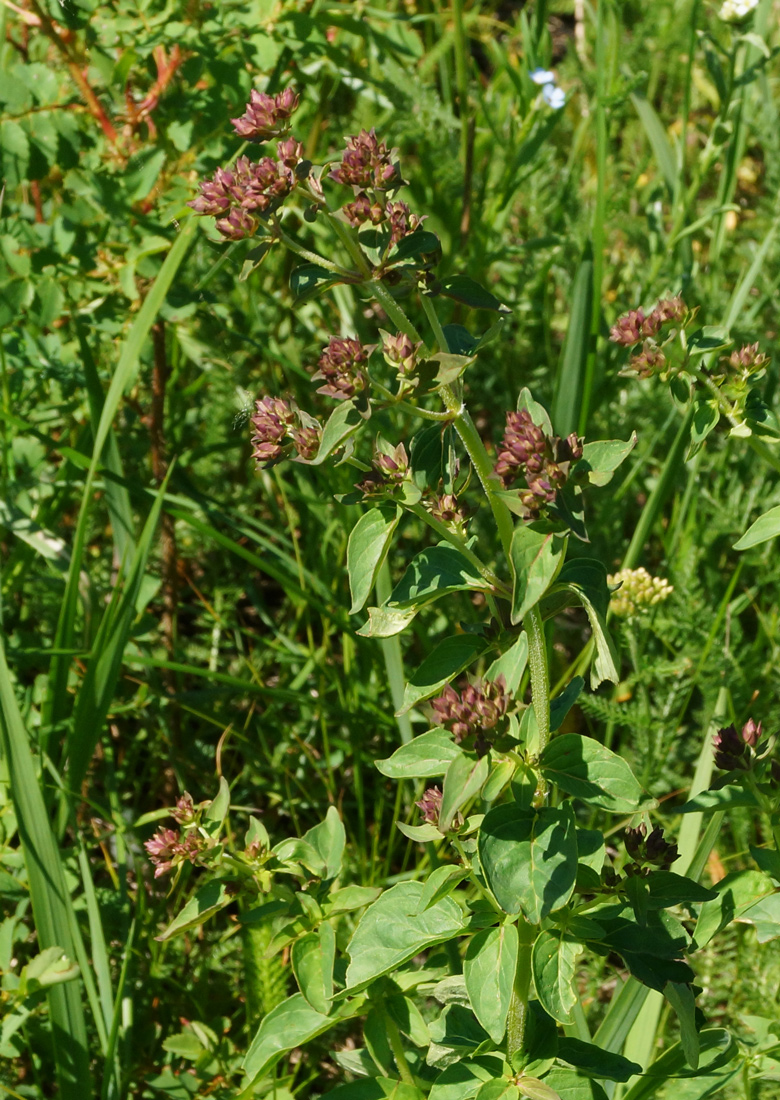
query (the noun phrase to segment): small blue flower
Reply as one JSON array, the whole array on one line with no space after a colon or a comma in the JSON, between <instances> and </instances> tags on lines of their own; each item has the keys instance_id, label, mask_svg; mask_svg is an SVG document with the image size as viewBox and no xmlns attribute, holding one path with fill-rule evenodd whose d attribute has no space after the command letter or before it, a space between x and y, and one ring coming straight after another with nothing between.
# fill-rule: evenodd
<instances>
[{"instance_id":1,"label":"small blue flower","mask_svg":"<svg viewBox=\"0 0 780 1100\"><path fill-rule=\"evenodd\" d=\"M554 84L555 80L554 72L537 68L529 73L530 78L536 85L543 85Z\"/></svg>"},{"instance_id":2,"label":"small blue flower","mask_svg":"<svg viewBox=\"0 0 780 1100\"><path fill-rule=\"evenodd\" d=\"M545 84L542 90L542 95L545 101L552 109L557 110L562 108L565 103L565 92L560 88L551 84Z\"/></svg>"}]
</instances>

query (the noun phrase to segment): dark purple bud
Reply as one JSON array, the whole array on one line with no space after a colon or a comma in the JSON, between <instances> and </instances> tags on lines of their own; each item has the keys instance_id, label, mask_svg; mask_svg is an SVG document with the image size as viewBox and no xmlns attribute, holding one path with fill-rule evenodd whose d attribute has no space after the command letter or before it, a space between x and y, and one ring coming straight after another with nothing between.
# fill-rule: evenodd
<instances>
[{"instance_id":1,"label":"dark purple bud","mask_svg":"<svg viewBox=\"0 0 780 1100\"><path fill-rule=\"evenodd\" d=\"M268 396L256 402L256 410L250 421L253 430L251 440L254 448L253 455L261 469L271 465L278 461L283 454L285 438L293 428L296 420L289 403L281 399Z\"/></svg>"},{"instance_id":2,"label":"dark purple bud","mask_svg":"<svg viewBox=\"0 0 780 1100\"><path fill-rule=\"evenodd\" d=\"M733 725L720 729L713 739L713 744L715 751L714 758L715 766L721 770L730 771L735 769L749 770L750 764L748 746Z\"/></svg>"},{"instance_id":3,"label":"dark purple bud","mask_svg":"<svg viewBox=\"0 0 780 1100\"><path fill-rule=\"evenodd\" d=\"M405 237L411 234L420 227L424 219L412 214L407 204L399 201L387 203L386 211L391 231L391 243L396 244Z\"/></svg>"},{"instance_id":4,"label":"dark purple bud","mask_svg":"<svg viewBox=\"0 0 780 1100\"><path fill-rule=\"evenodd\" d=\"M465 528L467 520L466 514L456 497L452 494L442 494L437 496L427 504L428 510L433 517L441 522L451 526L462 532Z\"/></svg>"}]
</instances>

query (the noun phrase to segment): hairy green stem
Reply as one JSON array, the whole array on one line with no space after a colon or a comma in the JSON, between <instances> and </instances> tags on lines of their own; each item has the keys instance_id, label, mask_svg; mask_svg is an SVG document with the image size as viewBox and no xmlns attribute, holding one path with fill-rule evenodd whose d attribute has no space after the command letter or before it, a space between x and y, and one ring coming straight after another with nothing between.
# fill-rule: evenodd
<instances>
[{"instance_id":1,"label":"hairy green stem","mask_svg":"<svg viewBox=\"0 0 780 1100\"><path fill-rule=\"evenodd\" d=\"M384 1017L388 1040L402 1081L414 1087L415 1081L406 1057L399 1030L395 1022L385 1010Z\"/></svg>"},{"instance_id":2,"label":"hairy green stem","mask_svg":"<svg viewBox=\"0 0 780 1100\"><path fill-rule=\"evenodd\" d=\"M348 269L308 249L294 240L290 235L285 232L277 218L273 218L274 236L290 250L310 262L323 267L344 279L354 283L362 280L362 273Z\"/></svg>"},{"instance_id":3,"label":"hairy green stem","mask_svg":"<svg viewBox=\"0 0 780 1100\"><path fill-rule=\"evenodd\" d=\"M414 342L422 342L421 336L407 316L380 281L370 280L368 286L371 293L400 330L406 334Z\"/></svg>"},{"instance_id":4,"label":"hairy green stem","mask_svg":"<svg viewBox=\"0 0 780 1100\"><path fill-rule=\"evenodd\" d=\"M528 1010L531 972L531 951L538 929L528 924L521 915L518 920L519 951L512 996L507 1021L507 1057L511 1064L513 1057L523 1050Z\"/></svg>"},{"instance_id":5,"label":"hairy green stem","mask_svg":"<svg viewBox=\"0 0 780 1100\"><path fill-rule=\"evenodd\" d=\"M550 712L549 707L550 689L546 642L543 621L538 605L530 610L523 619L523 625L528 638L528 661L530 676L532 699L538 730L537 741L533 748L534 755L541 755L549 739L550 733Z\"/></svg>"}]
</instances>

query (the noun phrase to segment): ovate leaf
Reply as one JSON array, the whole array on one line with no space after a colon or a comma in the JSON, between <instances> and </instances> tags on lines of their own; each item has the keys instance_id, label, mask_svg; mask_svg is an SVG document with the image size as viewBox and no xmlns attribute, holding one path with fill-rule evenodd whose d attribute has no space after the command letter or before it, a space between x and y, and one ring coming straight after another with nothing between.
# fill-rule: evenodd
<instances>
[{"instance_id":1,"label":"ovate leaf","mask_svg":"<svg viewBox=\"0 0 780 1100\"><path fill-rule=\"evenodd\" d=\"M615 813L633 813L643 798L643 790L625 760L593 739L579 734L565 734L552 739L545 748L540 759L540 766L544 776L570 794L593 806Z\"/></svg>"},{"instance_id":2,"label":"ovate leaf","mask_svg":"<svg viewBox=\"0 0 780 1100\"><path fill-rule=\"evenodd\" d=\"M404 713L417 703L435 694L455 676L466 669L484 649L486 644L482 638L471 634L462 634L445 639L439 643L418 669L411 676L406 686L402 706L399 713Z\"/></svg>"},{"instance_id":3,"label":"ovate leaf","mask_svg":"<svg viewBox=\"0 0 780 1100\"><path fill-rule=\"evenodd\" d=\"M515 529L511 543L510 556L513 575L512 622L519 623L529 610L537 604L552 583L561 565L567 541L559 535L549 532L538 531L527 525L520 524Z\"/></svg>"},{"instance_id":4,"label":"ovate leaf","mask_svg":"<svg viewBox=\"0 0 780 1100\"><path fill-rule=\"evenodd\" d=\"M537 997L547 1013L560 1023L567 1024L572 1022L571 1014L578 997L574 984L576 960L584 947L577 942L569 940L560 930L552 929L540 933L534 943L532 953L532 968Z\"/></svg>"},{"instance_id":5,"label":"ovate leaf","mask_svg":"<svg viewBox=\"0 0 780 1100\"><path fill-rule=\"evenodd\" d=\"M496 1044L500 1043L504 1035L512 995L518 956L518 936L516 924L505 923L497 927L486 929L474 936L469 943L464 963L464 975L470 1002L477 1018Z\"/></svg>"},{"instance_id":6,"label":"ovate leaf","mask_svg":"<svg viewBox=\"0 0 780 1100\"><path fill-rule=\"evenodd\" d=\"M368 599L402 513L401 506L394 504L378 506L363 514L357 522L349 537L347 549L347 566L352 604L349 614L356 614L362 609Z\"/></svg>"},{"instance_id":7,"label":"ovate leaf","mask_svg":"<svg viewBox=\"0 0 780 1100\"><path fill-rule=\"evenodd\" d=\"M414 738L400 748L389 758L378 761L374 764L382 774L392 779L411 778L425 778L444 775L453 761L463 752L455 743L452 734L440 727Z\"/></svg>"},{"instance_id":8,"label":"ovate leaf","mask_svg":"<svg viewBox=\"0 0 780 1100\"><path fill-rule=\"evenodd\" d=\"M336 1018L327 1017L313 1008L299 992L284 1001L265 1016L249 1048L244 1061L244 1069L248 1077L253 1078L273 1067L285 1053L307 1042L337 1023Z\"/></svg>"}]
</instances>

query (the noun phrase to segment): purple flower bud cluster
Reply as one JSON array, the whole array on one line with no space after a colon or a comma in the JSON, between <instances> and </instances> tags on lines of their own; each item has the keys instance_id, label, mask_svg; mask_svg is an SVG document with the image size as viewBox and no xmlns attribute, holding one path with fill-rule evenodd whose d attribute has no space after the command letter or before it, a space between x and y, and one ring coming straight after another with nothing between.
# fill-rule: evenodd
<instances>
[{"instance_id":1,"label":"purple flower bud cluster","mask_svg":"<svg viewBox=\"0 0 780 1100\"><path fill-rule=\"evenodd\" d=\"M300 457L308 461L314 458L318 452L321 436L319 424L283 399L267 396L256 402L256 409L250 420L252 431L253 456L261 469L274 465L288 452L294 448Z\"/></svg>"},{"instance_id":2,"label":"purple flower bud cluster","mask_svg":"<svg viewBox=\"0 0 780 1100\"><path fill-rule=\"evenodd\" d=\"M420 809L424 822L438 826L441 809L443 793L439 786L434 786L425 790L423 797L414 804Z\"/></svg>"},{"instance_id":3,"label":"purple flower bud cluster","mask_svg":"<svg viewBox=\"0 0 780 1100\"><path fill-rule=\"evenodd\" d=\"M291 115L298 107L300 98L290 87L275 96L252 90L244 115L230 120L237 135L252 142L261 142L285 132L288 128Z\"/></svg>"},{"instance_id":4,"label":"purple flower bud cluster","mask_svg":"<svg viewBox=\"0 0 780 1100\"><path fill-rule=\"evenodd\" d=\"M379 141L373 128L369 131L363 130L357 135L347 138L340 165L330 172L330 178L342 184L361 189L372 188L376 190L386 190L398 181L398 171L391 161L392 154L384 142Z\"/></svg>"},{"instance_id":5,"label":"purple flower bud cluster","mask_svg":"<svg viewBox=\"0 0 780 1100\"><path fill-rule=\"evenodd\" d=\"M297 184L298 180L292 165L302 150L301 144L291 139L279 143L281 160L265 157L255 163L245 156L240 157L232 170L218 168L212 179L201 182L199 196L188 204L198 215L217 215L216 228L228 240L240 240L254 235L259 223L256 215L267 216L276 209Z\"/></svg>"},{"instance_id":6,"label":"purple flower bud cluster","mask_svg":"<svg viewBox=\"0 0 780 1100\"><path fill-rule=\"evenodd\" d=\"M644 337L654 337L665 324L683 319L686 312L685 304L679 295L669 299L661 299L647 316L642 309L632 310L620 317L610 331L610 338L613 342L629 347L639 343Z\"/></svg>"},{"instance_id":7,"label":"purple flower bud cluster","mask_svg":"<svg viewBox=\"0 0 780 1100\"><path fill-rule=\"evenodd\" d=\"M421 343L414 343L406 333L399 333L396 337L383 332L383 341L382 350L386 362L397 370L399 374L406 376L412 375L416 369Z\"/></svg>"},{"instance_id":8,"label":"purple flower bud cluster","mask_svg":"<svg viewBox=\"0 0 780 1100\"><path fill-rule=\"evenodd\" d=\"M437 724L450 730L459 743L474 735L477 737L478 747L486 751L489 743L483 735L488 731L494 729L505 715L510 701L503 676L499 676L495 681L488 682L466 683L459 693L451 685L447 685L441 695L431 701L433 717Z\"/></svg>"},{"instance_id":9,"label":"purple flower bud cluster","mask_svg":"<svg viewBox=\"0 0 780 1100\"><path fill-rule=\"evenodd\" d=\"M738 770L747 771L751 769L755 758L755 749L761 737L762 728L760 723L755 723L751 717L744 726L740 735L733 724L719 730L713 739L715 767L725 771Z\"/></svg>"},{"instance_id":10,"label":"purple flower bud cluster","mask_svg":"<svg viewBox=\"0 0 780 1100\"><path fill-rule=\"evenodd\" d=\"M362 190L352 202L345 204L342 208L342 212L350 225L354 228L358 228L362 225L368 223L377 226L385 220L385 209L377 199L372 203L367 194Z\"/></svg>"},{"instance_id":11,"label":"purple flower bud cluster","mask_svg":"<svg viewBox=\"0 0 780 1100\"><path fill-rule=\"evenodd\" d=\"M525 478L528 488L521 493L521 501L529 519L536 519L544 507L555 500L556 492L566 483L572 463L583 457L582 440L574 433L563 439L557 436L548 437L540 426L535 424L527 408L517 412L507 412L505 433L494 471L507 489L520 475Z\"/></svg>"},{"instance_id":12,"label":"purple flower bud cluster","mask_svg":"<svg viewBox=\"0 0 780 1100\"><path fill-rule=\"evenodd\" d=\"M654 828L648 836L645 824L641 823L637 828L626 828L625 833L625 841L626 851L638 869L647 865L651 867L667 869L673 864L678 857L679 853L676 843L667 841L664 837L663 830L659 827Z\"/></svg>"},{"instance_id":13,"label":"purple flower bud cluster","mask_svg":"<svg viewBox=\"0 0 780 1100\"><path fill-rule=\"evenodd\" d=\"M374 455L371 473L361 482L356 485L366 496L372 497L392 495L402 486L408 475L409 469L409 461L405 446L401 442L389 452L377 450Z\"/></svg>"},{"instance_id":14,"label":"purple flower bud cluster","mask_svg":"<svg viewBox=\"0 0 780 1100\"><path fill-rule=\"evenodd\" d=\"M758 342L751 345L745 345L738 351L732 352L728 359L728 365L736 372L746 377L756 373L764 368L769 361L769 357L760 351Z\"/></svg>"},{"instance_id":15,"label":"purple flower bud cluster","mask_svg":"<svg viewBox=\"0 0 780 1100\"><path fill-rule=\"evenodd\" d=\"M686 307L680 295L667 299L660 299L650 313L646 315L642 309L632 310L620 317L610 331L610 340L625 347L632 347L643 341L642 350L630 358L628 368L639 376L644 378L662 370L666 363L666 358L657 346L654 338L659 334L664 325L683 319L686 313Z\"/></svg>"},{"instance_id":16,"label":"purple flower bud cluster","mask_svg":"<svg viewBox=\"0 0 780 1100\"><path fill-rule=\"evenodd\" d=\"M312 376L315 381L323 380L324 384L316 392L341 400L349 399L365 387L365 378L362 369L367 362L370 351L369 347L364 347L358 339L335 337L330 338L328 345L323 351L318 362L319 370Z\"/></svg>"},{"instance_id":17,"label":"purple flower bud cluster","mask_svg":"<svg viewBox=\"0 0 780 1100\"><path fill-rule=\"evenodd\" d=\"M155 867L154 877L157 878L185 862L195 863L205 844L204 840L193 830L186 831L183 835L178 831L167 828L161 828L144 844L151 862Z\"/></svg>"},{"instance_id":18,"label":"purple flower bud cluster","mask_svg":"<svg viewBox=\"0 0 780 1100\"><path fill-rule=\"evenodd\" d=\"M390 230L390 243L394 245L413 233L421 226L426 217L412 214L407 204L401 201L387 203L386 211L388 223Z\"/></svg>"},{"instance_id":19,"label":"purple flower bud cluster","mask_svg":"<svg viewBox=\"0 0 780 1100\"><path fill-rule=\"evenodd\" d=\"M171 814L180 825L186 825L191 824L195 821L196 815L196 811L192 797L186 792L178 798L175 808L171 810Z\"/></svg>"}]
</instances>

